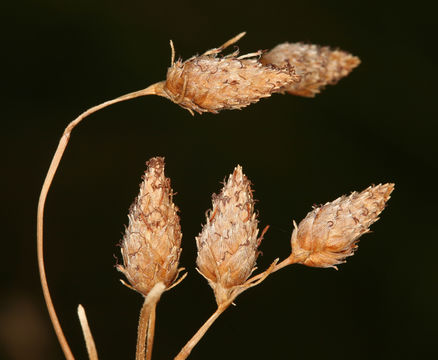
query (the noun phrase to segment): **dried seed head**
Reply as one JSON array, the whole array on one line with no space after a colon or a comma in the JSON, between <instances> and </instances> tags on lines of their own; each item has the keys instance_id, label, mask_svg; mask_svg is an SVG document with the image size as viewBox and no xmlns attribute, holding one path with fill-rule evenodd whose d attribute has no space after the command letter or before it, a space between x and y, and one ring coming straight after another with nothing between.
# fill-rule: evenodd
<instances>
[{"instance_id":1,"label":"dried seed head","mask_svg":"<svg viewBox=\"0 0 438 360\"><path fill-rule=\"evenodd\" d=\"M359 237L369 231L369 226L379 219L379 215L383 210L394 188L394 184L379 185L370 187L360 193L354 192L349 196L342 196L332 202L316 208L307 215L294 230L292 234L292 255L302 264L315 267L336 267L335 265L345 262L345 258L354 254Z\"/></svg>"},{"instance_id":2,"label":"dried seed head","mask_svg":"<svg viewBox=\"0 0 438 360\"><path fill-rule=\"evenodd\" d=\"M119 265L118 270L122 272L136 291L146 296L156 283L162 282L168 288L175 280L178 273L178 264L181 251L180 247L182 235L179 220L177 213L178 209L174 204L172 200L173 193L170 184L170 180L164 176L164 158L156 157L147 162L148 168L144 175L139 194L130 209L128 226L121 244L124 267Z\"/></svg>"},{"instance_id":3,"label":"dried seed head","mask_svg":"<svg viewBox=\"0 0 438 360\"><path fill-rule=\"evenodd\" d=\"M292 66L295 70L297 75L301 77L301 81L292 83L284 87L283 91L296 95L308 97L313 97L328 84L336 84L341 78L346 76L356 67L360 64L359 58L341 50L333 50L328 47L322 47L315 45L300 43L284 43L277 46L270 51L264 54L260 60L264 64L271 64L280 67L288 65Z\"/></svg>"},{"instance_id":4,"label":"dried seed head","mask_svg":"<svg viewBox=\"0 0 438 360\"><path fill-rule=\"evenodd\" d=\"M199 113L208 112L215 113L225 109L240 109L258 101L262 98L267 97L299 80L295 74L292 67L287 64L280 66L265 66L261 64L258 58L261 52L245 55L238 57L238 52L224 57L216 57L222 50L239 39L244 34L240 34L218 48L210 50L200 56L195 56L185 61L180 60L173 62L168 70L166 81L159 84L156 89L156 94L167 98L191 112L195 111Z\"/></svg>"},{"instance_id":5,"label":"dried seed head","mask_svg":"<svg viewBox=\"0 0 438 360\"><path fill-rule=\"evenodd\" d=\"M197 264L199 272L207 279L214 291L217 303L220 304L232 298L234 290L244 283L253 272L258 254L257 248L262 238L257 237L258 231L256 215L254 211L254 202L250 186L250 182L242 172L242 168L238 165L224 186L220 194L213 196L212 205L212 210L207 213L206 222L200 234L196 239L198 250Z\"/></svg>"}]
</instances>

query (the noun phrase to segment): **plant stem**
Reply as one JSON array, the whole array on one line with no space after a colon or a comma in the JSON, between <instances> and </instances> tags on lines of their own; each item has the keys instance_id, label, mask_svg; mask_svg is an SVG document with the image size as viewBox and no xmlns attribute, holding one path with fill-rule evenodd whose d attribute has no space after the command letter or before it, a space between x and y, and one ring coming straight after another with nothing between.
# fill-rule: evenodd
<instances>
[{"instance_id":1,"label":"plant stem","mask_svg":"<svg viewBox=\"0 0 438 360\"><path fill-rule=\"evenodd\" d=\"M270 272L270 274L271 274L285 267L286 266L294 264L302 260L302 257L297 257L293 254L291 253L289 257L284 260L280 263L276 264ZM259 274L254 276L247 281L252 283L260 279L264 276L265 276L265 272Z\"/></svg>"},{"instance_id":2,"label":"plant stem","mask_svg":"<svg viewBox=\"0 0 438 360\"><path fill-rule=\"evenodd\" d=\"M186 344L181 350L178 355L173 360L183 360L187 358L190 354L193 349L201 339L217 318L227 309L231 302L228 302L223 304L219 305L217 309L195 334Z\"/></svg>"},{"instance_id":3,"label":"plant stem","mask_svg":"<svg viewBox=\"0 0 438 360\"><path fill-rule=\"evenodd\" d=\"M78 309L78 314L85 341L88 354L89 360L98 360L98 356L97 351L95 344L88 322L86 315L85 310L82 305L79 304Z\"/></svg>"},{"instance_id":4,"label":"plant stem","mask_svg":"<svg viewBox=\"0 0 438 360\"><path fill-rule=\"evenodd\" d=\"M89 109L80 115L67 126L60 140L57 148L53 157L42 187L38 203L37 218L37 252L40 280L44 297L52 324L65 357L68 360L74 360L74 357L69 346L64 334L55 310L48 286L45 270L44 262L43 243L43 228L45 204L50 187L69 140L72 130L85 118L93 113L110 105L127 100L146 95L152 95L156 93L155 89L158 84L154 84L145 89L124 95L115 99L100 104Z\"/></svg>"},{"instance_id":5,"label":"plant stem","mask_svg":"<svg viewBox=\"0 0 438 360\"><path fill-rule=\"evenodd\" d=\"M151 306L149 318L147 335L146 342L146 360L151 360L152 356L153 345L155 328L156 308L156 303Z\"/></svg>"},{"instance_id":6,"label":"plant stem","mask_svg":"<svg viewBox=\"0 0 438 360\"><path fill-rule=\"evenodd\" d=\"M152 356L152 351L154 335L155 321L155 310L158 302L162 294L166 288L162 282L159 282L152 288L146 297L140 312L138 327L136 351L136 360L150 360Z\"/></svg>"},{"instance_id":7,"label":"plant stem","mask_svg":"<svg viewBox=\"0 0 438 360\"><path fill-rule=\"evenodd\" d=\"M137 360L144 360L145 358L146 349L145 346L149 323L150 313L150 306L146 302L146 298L145 301L140 312L137 334L136 359Z\"/></svg>"},{"instance_id":8,"label":"plant stem","mask_svg":"<svg viewBox=\"0 0 438 360\"><path fill-rule=\"evenodd\" d=\"M256 285L260 282L264 280L268 275L281 269L286 266L293 264L300 261L301 257L297 257L293 254L290 254L290 256L278 264L273 263L269 269L264 272L257 275L251 278L246 282L247 286L234 294L228 301L219 305L217 309L195 334L186 344L181 350L174 360L184 360L189 356L191 352L217 318L225 311L234 300L237 296L250 287Z\"/></svg>"}]
</instances>

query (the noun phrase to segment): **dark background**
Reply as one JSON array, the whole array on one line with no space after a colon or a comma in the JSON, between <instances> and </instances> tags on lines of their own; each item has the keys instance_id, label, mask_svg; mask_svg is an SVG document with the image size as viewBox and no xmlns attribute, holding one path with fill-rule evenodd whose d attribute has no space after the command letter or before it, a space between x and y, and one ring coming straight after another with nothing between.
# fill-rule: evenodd
<instances>
[{"instance_id":1,"label":"dark background","mask_svg":"<svg viewBox=\"0 0 438 360\"><path fill-rule=\"evenodd\" d=\"M360 57L363 63L338 85L329 87L314 99L276 95L240 111L224 111L217 115L192 115L162 97L146 97L115 105L88 118L75 130L48 197L45 221L45 261L52 296L67 337L78 360L87 358L76 311L78 302L85 306L101 359L134 359L138 312L143 299L118 283L121 276L114 268L128 209L137 192L145 161L156 155L166 156L166 171L176 192L184 236L181 264L190 273L181 285L163 296L158 309L154 359L171 359L216 308L212 291L195 269L196 250L194 238L199 232L213 192L220 191L220 183L239 163L254 184L261 227L272 225L261 246L260 269L265 269L275 257L287 257L293 218L299 222L314 204L324 203L355 190L361 190L373 183L394 182L397 188L381 218L362 239L358 253L337 271L296 266L286 268L237 299L237 305L223 315L194 350L190 359L389 359L434 358L437 354L437 279L436 256L438 249L436 222L437 115L436 104L436 12L422 2L318 1L297 2L185 1L177 2L123 1L42 1L4 3L1 10L3 114L1 143L4 148L2 167L2 250L0 312L0 359L59 359L63 357L50 324L40 288L36 260L36 207L40 188L62 131L67 123L89 107L164 79L170 60L169 38L175 42L177 55L186 58L220 44L243 30L249 33L238 43L242 53L271 48L284 41L302 41L342 48Z\"/></svg>"}]
</instances>

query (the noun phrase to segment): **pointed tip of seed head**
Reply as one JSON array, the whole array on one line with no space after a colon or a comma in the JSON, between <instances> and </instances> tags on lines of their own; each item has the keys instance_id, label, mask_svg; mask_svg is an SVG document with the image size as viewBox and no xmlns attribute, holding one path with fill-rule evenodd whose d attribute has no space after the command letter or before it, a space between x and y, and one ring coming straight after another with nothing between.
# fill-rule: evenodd
<instances>
[{"instance_id":1,"label":"pointed tip of seed head","mask_svg":"<svg viewBox=\"0 0 438 360\"><path fill-rule=\"evenodd\" d=\"M395 184L393 183L387 183L385 184L379 184L377 187L376 185L376 190L377 192L377 189L381 190L385 199L385 201L389 199L391 194L395 188Z\"/></svg>"},{"instance_id":2,"label":"pointed tip of seed head","mask_svg":"<svg viewBox=\"0 0 438 360\"><path fill-rule=\"evenodd\" d=\"M232 176L235 177L239 177L237 178L243 179L241 178L245 175L243 173L243 169L241 165L238 165L234 168Z\"/></svg>"},{"instance_id":3,"label":"pointed tip of seed head","mask_svg":"<svg viewBox=\"0 0 438 360\"><path fill-rule=\"evenodd\" d=\"M174 64L175 56L175 51L174 44L172 40L170 40L171 54L171 61L170 65L172 66Z\"/></svg>"},{"instance_id":4,"label":"pointed tip of seed head","mask_svg":"<svg viewBox=\"0 0 438 360\"><path fill-rule=\"evenodd\" d=\"M154 157L145 162L148 168L147 172L148 171L157 171L158 168L160 171L164 170L165 164L165 158L163 157Z\"/></svg>"},{"instance_id":5,"label":"pointed tip of seed head","mask_svg":"<svg viewBox=\"0 0 438 360\"><path fill-rule=\"evenodd\" d=\"M243 37L246 35L246 31L244 31L240 33L236 35L236 36L229 40L220 47L223 49L224 49L233 44L237 42Z\"/></svg>"}]
</instances>

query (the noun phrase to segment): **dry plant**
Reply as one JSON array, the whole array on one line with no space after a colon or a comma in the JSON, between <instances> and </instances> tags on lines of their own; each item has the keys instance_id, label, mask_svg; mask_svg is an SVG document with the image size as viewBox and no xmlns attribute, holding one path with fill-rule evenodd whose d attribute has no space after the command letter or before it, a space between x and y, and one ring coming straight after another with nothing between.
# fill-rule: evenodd
<instances>
[{"instance_id":1,"label":"dry plant","mask_svg":"<svg viewBox=\"0 0 438 360\"><path fill-rule=\"evenodd\" d=\"M153 158L147 163L148 167L140 187L140 193L131 207L129 215L129 224L127 228L121 245L124 267L119 265L117 269L124 274L131 285L124 284L143 295L145 299L141 313L138 327L137 354L137 359L151 359L155 318L155 307L162 293L179 283L184 278L176 279L181 270L178 267L181 250L181 240L182 236L177 207L173 203L172 199L173 195L169 179L164 176L164 158ZM144 347L146 340L148 352Z\"/></svg>"},{"instance_id":2,"label":"dry plant","mask_svg":"<svg viewBox=\"0 0 438 360\"><path fill-rule=\"evenodd\" d=\"M360 236L369 231L369 226L377 220L393 190L394 184L371 186L360 193L354 192L349 196L342 196L334 201L313 209L298 225L294 222L295 227L291 237L291 254L280 263L277 257L268 269L254 276L250 277L256 267L256 260L259 253L258 248L267 229L266 227L258 238L258 223L254 209L254 201L250 182L243 173L241 167L237 166L225 184L219 195L213 195L212 209L207 213L206 223L196 241L198 249L197 266L201 275L205 277L213 290L218 307L216 311L187 343L174 359L181 360L186 359L192 350L216 319L232 304L236 297L249 288L258 285L271 274L289 265L298 263L314 267L331 267L344 262L346 257L353 255Z\"/></svg>"},{"instance_id":3,"label":"dry plant","mask_svg":"<svg viewBox=\"0 0 438 360\"><path fill-rule=\"evenodd\" d=\"M181 350L175 359L185 359L213 323L235 300L241 293L265 280L269 275L289 265L297 263L317 267L335 267L354 253L360 236L369 231L369 226L378 219L393 189L393 184L372 186L361 192L338 198L334 201L313 209L294 229L291 236L291 254L281 262L277 259L263 272L253 275L261 241L268 227L259 234L251 183L244 174L241 167L237 166L226 182L220 194L213 196L212 208L207 214L206 222L196 241L198 249L197 269L212 287L218 308ZM141 96L154 95L165 97L192 113L216 113L225 109L240 109L276 93L288 93L301 96L312 97L328 84L334 84L353 70L361 62L358 58L343 51L302 43L278 45L270 51L256 51L242 56L237 49L226 56L221 53L245 35L241 33L220 46L185 60L175 60L175 50L171 40L171 63L165 80L138 91L124 95L91 108L80 115L66 127L54 155L41 190L37 218L37 247L40 278L49 314L65 357L70 360L74 357L62 330L52 302L45 273L43 251L43 223L45 202L53 179L68 143L72 130L87 116L110 105ZM136 360L151 359L157 304L162 294L182 281L185 276L178 276L183 269L179 267L182 235L177 208L173 202L173 192L169 180L164 173L164 158L156 157L148 161L139 194L130 209L129 221L121 246L124 266L117 266L129 282L123 284L143 295L144 303L140 313L136 353ZM83 307L79 304L78 313L90 360L97 360L98 355Z\"/></svg>"}]
</instances>

